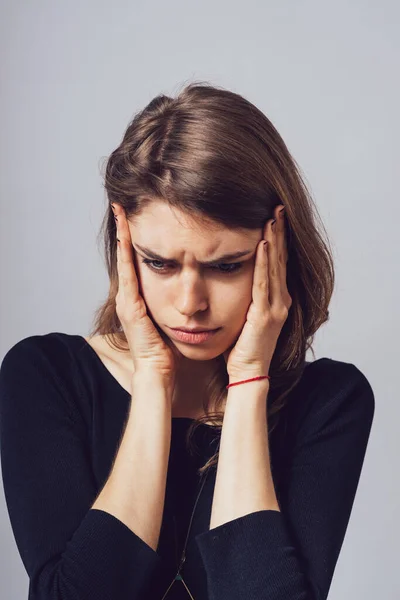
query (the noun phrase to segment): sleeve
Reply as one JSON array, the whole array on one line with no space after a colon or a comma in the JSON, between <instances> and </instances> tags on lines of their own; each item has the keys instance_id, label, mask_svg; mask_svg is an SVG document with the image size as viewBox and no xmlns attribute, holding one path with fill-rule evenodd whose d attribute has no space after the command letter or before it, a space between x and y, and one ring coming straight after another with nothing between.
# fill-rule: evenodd
<instances>
[{"instance_id":1,"label":"sleeve","mask_svg":"<svg viewBox=\"0 0 400 600\"><path fill-rule=\"evenodd\" d=\"M346 371L346 383L335 393L325 391L325 398L319 398L298 430L292 459L279 505L281 510L261 510L233 520L196 536L196 541L206 569L209 600L326 600L349 520L361 472L375 409L374 395L368 380L355 366L348 363L351 368L351 375ZM338 390L338 385L331 382L332 388Z\"/></svg>"},{"instance_id":2,"label":"sleeve","mask_svg":"<svg viewBox=\"0 0 400 600\"><path fill-rule=\"evenodd\" d=\"M159 555L121 521L106 511L91 508L98 494L91 467L89 443L84 437L71 408L71 398L65 398L62 382L46 357L38 346L22 340L10 349L4 358L0 370L0 443L2 474L6 503L16 544L29 579L29 599L36 600L132 600L143 598L142 592L161 560Z\"/></svg>"}]
</instances>

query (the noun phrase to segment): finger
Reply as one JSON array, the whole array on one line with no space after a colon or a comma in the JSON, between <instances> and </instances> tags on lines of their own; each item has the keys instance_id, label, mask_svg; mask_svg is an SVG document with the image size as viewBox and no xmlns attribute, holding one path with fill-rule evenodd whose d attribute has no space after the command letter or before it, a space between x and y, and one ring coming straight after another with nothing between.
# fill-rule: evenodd
<instances>
[{"instance_id":1,"label":"finger","mask_svg":"<svg viewBox=\"0 0 400 600\"><path fill-rule=\"evenodd\" d=\"M279 264L281 296L282 301L288 309L291 300L287 286L287 272L288 250L286 227L285 209L283 212L278 214L277 225L278 223L277 232L278 264Z\"/></svg>"},{"instance_id":2,"label":"finger","mask_svg":"<svg viewBox=\"0 0 400 600\"><path fill-rule=\"evenodd\" d=\"M269 257L269 267L268 271L269 275L270 301L270 306L280 306L282 302L281 273L281 269L278 256L278 241L279 237L278 224L277 219L273 225L273 220L270 221L268 229L268 241L270 241L268 259Z\"/></svg>"},{"instance_id":3,"label":"finger","mask_svg":"<svg viewBox=\"0 0 400 600\"><path fill-rule=\"evenodd\" d=\"M130 232L124 209L118 205L113 205L116 218L117 238L120 242L117 242L117 261L119 281L119 288L122 292L126 300L134 302L138 300L139 296L138 282L133 260L132 251L132 245Z\"/></svg>"},{"instance_id":4,"label":"finger","mask_svg":"<svg viewBox=\"0 0 400 600\"><path fill-rule=\"evenodd\" d=\"M255 268L254 267L253 285L252 296L254 304L261 314L269 307L270 285L268 274L268 265L269 261L268 254L268 242L266 247L264 247L264 238L259 244L256 251Z\"/></svg>"},{"instance_id":5,"label":"finger","mask_svg":"<svg viewBox=\"0 0 400 600\"><path fill-rule=\"evenodd\" d=\"M288 248L286 231L285 222L285 209L281 212L278 211L277 226L277 236L278 258L281 265L286 265L288 256Z\"/></svg>"}]
</instances>

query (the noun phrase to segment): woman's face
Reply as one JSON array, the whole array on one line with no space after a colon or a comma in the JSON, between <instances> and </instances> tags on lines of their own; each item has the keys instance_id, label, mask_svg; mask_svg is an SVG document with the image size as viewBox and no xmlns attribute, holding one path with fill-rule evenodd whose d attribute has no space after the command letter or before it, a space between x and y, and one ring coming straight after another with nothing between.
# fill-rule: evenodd
<instances>
[{"instance_id":1,"label":"woman's face","mask_svg":"<svg viewBox=\"0 0 400 600\"><path fill-rule=\"evenodd\" d=\"M177 209L173 209L164 202L154 200L139 215L130 219L129 226L134 252L136 270L142 295L147 306L149 315L171 340L185 358L200 361L212 360L234 344L244 325L248 309L252 299L252 286L256 247L261 239L262 230L241 230L231 231L209 221L194 220ZM172 338L171 328L194 327L219 329L209 340L200 344L189 344ZM232 260L220 259L223 255L244 251L244 256ZM153 258L141 249L145 248L160 256L163 260ZM218 263L207 266L200 263L213 260Z\"/></svg>"}]
</instances>

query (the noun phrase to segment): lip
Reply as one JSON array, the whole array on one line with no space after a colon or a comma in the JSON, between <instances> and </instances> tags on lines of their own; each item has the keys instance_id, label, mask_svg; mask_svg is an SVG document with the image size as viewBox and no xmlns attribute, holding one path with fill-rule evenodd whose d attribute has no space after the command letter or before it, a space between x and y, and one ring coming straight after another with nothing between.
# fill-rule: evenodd
<instances>
[{"instance_id":1,"label":"lip","mask_svg":"<svg viewBox=\"0 0 400 600\"><path fill-rule=\"evenodd\" d=\"M198 344L203 343L209 340L219 329L208 330L201 332L194 333L170 328L173 337L178 340L186 343L193 344Z\"/></svg>"},{"instance_id":2,"label":"lip","mask_svg":"<svg viewBox=\"0 0 400 600\"><path fill-rule=\"evenodd\" d=\"M209 331L214 331L217 329L212 329L206 328L202 329L201 327L195 328L188 328L182 327L184 328L171 328L171 329L184 332L191 333L201 333Z\"/></svg>"}]
</instances>

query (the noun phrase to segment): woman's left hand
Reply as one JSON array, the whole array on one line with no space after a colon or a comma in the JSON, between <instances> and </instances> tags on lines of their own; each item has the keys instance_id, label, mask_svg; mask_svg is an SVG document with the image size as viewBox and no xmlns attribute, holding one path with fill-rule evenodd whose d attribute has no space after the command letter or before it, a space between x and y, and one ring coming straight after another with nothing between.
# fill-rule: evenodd
<instances>
[{"instance_id":1,"label":"woman's left hand","mask_svg":"<svg viewBox=\"0 0 400 600\"><path fill-rule=\"evenodd\" d=\"M286 266L288 255L284 223L284 210L280 216L279 211L284 205L279 205L275 208L274 215L276 219L275 230L271 226L273 219L268 220L263 231L263 238L257 246L253 279L252 300L248 310L245 324L234 346L223 353L226 363L230 383L248 378L264 375L268 375L270 365L280 333L285 322L292 303L292 299L288 292L286 281ZM267 252L264 251L264 240L268 241Z\"/></svg>"}]
</instances>

